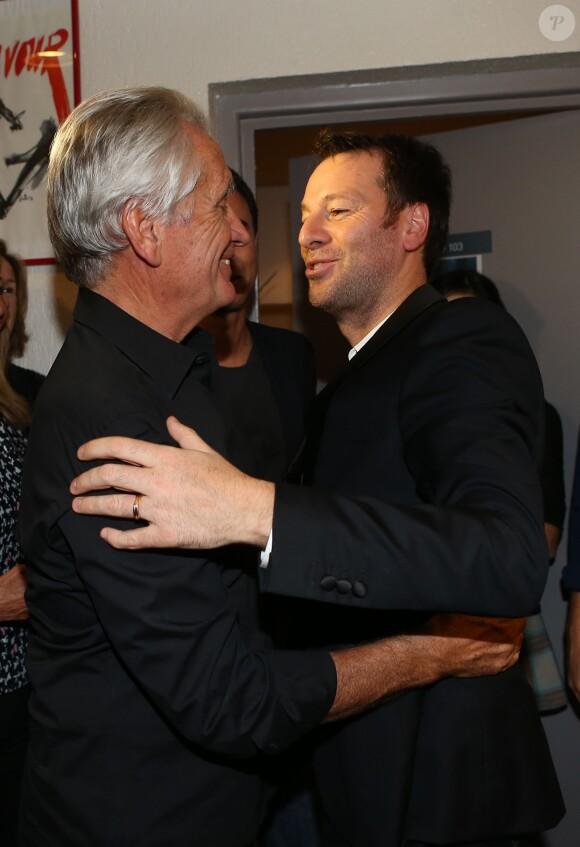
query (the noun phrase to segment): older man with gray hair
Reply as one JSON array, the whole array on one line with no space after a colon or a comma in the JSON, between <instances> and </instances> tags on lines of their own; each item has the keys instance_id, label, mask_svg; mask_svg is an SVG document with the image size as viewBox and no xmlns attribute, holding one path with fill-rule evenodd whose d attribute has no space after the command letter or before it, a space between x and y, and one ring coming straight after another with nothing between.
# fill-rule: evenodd
<instances>
[{"instance_id":1,"label":"older man with gray hair","mask_svg":"<svg viewBox=\"0 0 580 847\"><path fill-rule=\"evenodd\" d=\"M38 401L24 477L21 514L23 546L29 559L30 653L32 738L24 789L22 844L26 847L119 847L123 845L221 847L243 847L255 838L268 798L260 771L261 756L282 750L317 724L358 711L401 689L430 682L444 675L493 673L511 663L518 650L510 645L485 646L494 634L483 633L481 642L445 635L403 636L345 651L274 652L257 626L255 579L240 567L232 548L208 561L206 552L114 550L98 536L105 519L72 514L68 483L82 469L75 450L84 440L115 433L167 444L166 419L172 414L194 427L218 452L224 449L226 425L214 407L209 387L212 356L209 336L195 328L200 320L234 298L229 265L233 242L245 239L241 224L227 205L232 176L197 107L181 94L162 88L136 88L98 94L80 105L61 126L51 152L47 189L50 232L55 251L69 278L80 286L73 324ZM131 517L139 521L139 500L136 496Z\"/></svg>"}]
</instances>

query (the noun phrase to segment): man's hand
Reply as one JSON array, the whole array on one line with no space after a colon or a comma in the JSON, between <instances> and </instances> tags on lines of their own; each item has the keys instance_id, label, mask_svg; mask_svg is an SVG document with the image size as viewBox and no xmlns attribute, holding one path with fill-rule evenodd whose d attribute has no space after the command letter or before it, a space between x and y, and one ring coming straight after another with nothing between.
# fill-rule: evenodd
<instances>
[{"instance_id":1,"label":"man's hand","mask_svg":"<svg viewBox=\"0 0 580 847\"><path fill-rule=\"evenodd\" d=\"M100 534L112 547L138 549L156 547L206 549L239 542L265 547L272 527L274 500L274 484L246 476L213 450L192 430L182 425L174 418L169 418L167 424L169 433L182 449L119 437L101 438L80 446L78 455L81 460L116 459L129 464L107 464L91 469L75 479L70 486L74 495L111 488L130 493L75 497L72 509L78 513L126 518L132 518L136 494L140 494L139 515L149 526L126 531L106 527Z\"/></svg>"},{"instance_id":2,"label":"man's hand","mask_svg":"<svg viewBox=\"0 0 580 847\"><path fill-rule=\"evenodd\" d=\"M13 567L0 577L0 621L23 621L28 619L28 610L24 598L24 593L26 588L25 571L24 565L18 564Z\"/></svg>"},{"instance_id":3,"label":"man's hand","mask_svg":"<svg viewBox=\"0 0 580 847\"><path fill-rule=\"evenodd\" d=\"M566 661L567 683L575 696L580 702L580 593L575 591L570 591L565 633L566 639Z\"/></svg>"},{"instance_id":4,"label":"man's hand","mask_svg":"<svg viewBox=\"0 0 580 847\"><path fill-rule=\"evenodd\" d=\"M325 720L332 721L346 718L411 688L419 688L449 676L467 677L492 675L507 670L518 660L526 618L481 618L468 615L441 615L433 615L424 631L411 635L400 635L332 654L337 676L336 698Z\"/></svg>"},{"instance_id":5,"label":"man's hand","mask_svg":"<svg viewBox=\"0 0 580 847\"><path fill-rule=\"evenodd\" d=\"M428 623L425 637L433 640L426 642L425 649L430 651L435 662L439 662L441 676L470 677L492 675L508 669L517 661L522 643L526 617L513 619L480 617L460 614L439 614L432 617Z\"/></svg>"},{"instance_id":6,"label":"man's hand","mask_svg":"<svg viewBox=\"0 0 580 847\"><path fill-rule=\"evenodd\" d=\"M394 637L331 654L337 671L337 691L334 703L325 721L339 720L364 710L406 690L431 684L445 677L475 677L491 675L505 671L518 660L526 619L487 618L455 614L440 614L432 617L422 632Z\"/></svg>"}]
</instances>

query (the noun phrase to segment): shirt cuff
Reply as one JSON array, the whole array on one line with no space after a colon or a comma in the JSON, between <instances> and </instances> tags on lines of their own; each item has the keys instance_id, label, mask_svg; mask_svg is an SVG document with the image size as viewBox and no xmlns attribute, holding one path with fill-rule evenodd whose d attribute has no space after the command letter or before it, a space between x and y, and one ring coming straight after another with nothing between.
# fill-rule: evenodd
<instances>
[{"instance_id":1,"label":"shirt cuff","mask_svg":"<svg viewBox=\"0 0 580 847\"><path fill-rule=\"evenodd\" d=\"M260 552L260 567L264 569L268 568L273 542L273 530L271 530L268 539L265 549Z\"/></svg>"}]
</instances>

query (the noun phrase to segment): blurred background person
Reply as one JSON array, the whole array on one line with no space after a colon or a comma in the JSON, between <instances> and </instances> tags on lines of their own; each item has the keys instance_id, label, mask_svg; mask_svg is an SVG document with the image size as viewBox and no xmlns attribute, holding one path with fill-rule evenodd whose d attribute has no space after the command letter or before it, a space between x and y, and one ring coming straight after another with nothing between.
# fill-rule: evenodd
<instances>
[{"instance_id":1,"label":"blurred background person","mask_svg":"<svg viewBox=\"0 0 580 847\"><path fill-rule=\"evenodd\" d=\"M561 538L566 509L563 463L563 437L561 420L557 411L550 403L545 402L545 437L543 453L539 470L544 507L544 527L549 552L550 564L554 561ZM563 682L541 613L539 610L536 615L530 616L527 621L519 663L534 691L539 710L543 713L566 707L567 701ZM449 300L464 297L483 298L505 308L497 287L493 281L475 270L460 269L438 275L429 282L435 289Z\"/></svg>"},{"instance_id":2,"label":"blurred background person","mask_svg":"<svg viewBox=\"0 0 580 847\"><path fill-rule=\"evenodd\" d=\"M17 844L17 825L21 783L29 731L27 709L28 683L24 662L27 631L26 620L28 616L24 598L25 584L24 567L15 531L20 495L21 472L32 405L43 379L40 374L14 365L11 360L22 355L26 343L25 320L27 304L27 288L25 270L16 257L8 253L4 242L0 241L0 532L1 559L0 566L0 844L4 847L12 847Z\"/></svg>"}]
</instances>

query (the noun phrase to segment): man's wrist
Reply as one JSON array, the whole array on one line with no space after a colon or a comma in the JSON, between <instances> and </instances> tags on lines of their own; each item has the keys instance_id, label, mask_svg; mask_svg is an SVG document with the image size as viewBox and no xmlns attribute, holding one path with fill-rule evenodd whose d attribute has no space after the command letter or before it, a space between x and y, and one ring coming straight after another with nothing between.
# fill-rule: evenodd
<instances>
[{"instance_id":1,"label":"man's wrist","mask_svg":"<svg viewBox=\"0 0 580 847\"><path fill-rule=\"evenodd\" d=\"M272 531L275 494L275 484L262 480L252 479L252 487L247 500L241 500L239 510L241 521L241 534L247 532L247 536L241 540L265 550ZM253 518L252 522L246 524L248 513L252 514Z\"/></svg>"},{"instance_id":2,"label":"man's wrist","mask_svg":"<svg viewBox=\"0 0 580 847\"><path fill-rule=\"evenodd\" d=\"M331 653L337 671L337 691L334 703L325 721L342 719L392 698L410 689L432 684L445 675L445 662L441 660L436 651L426 649L426 645L432 641L431 636L397 635L383 640L336 652Z\"/></svg>"}]
</instances>

